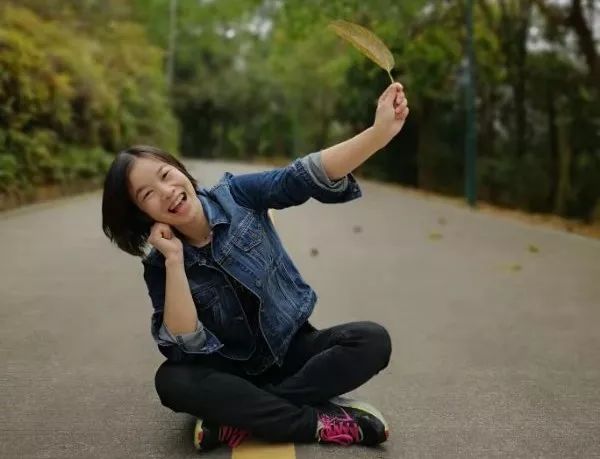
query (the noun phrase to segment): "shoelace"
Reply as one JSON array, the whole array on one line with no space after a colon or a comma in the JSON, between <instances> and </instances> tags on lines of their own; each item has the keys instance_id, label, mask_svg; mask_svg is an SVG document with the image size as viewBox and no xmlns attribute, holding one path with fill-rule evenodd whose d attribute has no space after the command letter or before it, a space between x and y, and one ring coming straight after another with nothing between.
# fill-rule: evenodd
<instances>
[{"instance_id":1,"label":"shoelace","mask_svg":"<svg viewBox=\"0 0 600 459\"><path fill-rule=\"evenodd\" d=\"M348 445L354 443L358 443L361 439L361 434L357 422L343 410L341 410L345 416L343 417L332 417L322 414L319 419L321 423L321 428L319 432L319 436L321 440L342 445Z\"/></svg>"},{"instance_id":2,"label":"shoelace","mask_svg":"<svg viewBox=\"0 0 600 459\"><path fill-rule=\"evenodd\" d=\"M249 437L249 432L238 428L226 426L220 426L219 431L219 440L224 443L227 443L230 448L235 448L247 438Z\"/></svg>"}]
</instances>

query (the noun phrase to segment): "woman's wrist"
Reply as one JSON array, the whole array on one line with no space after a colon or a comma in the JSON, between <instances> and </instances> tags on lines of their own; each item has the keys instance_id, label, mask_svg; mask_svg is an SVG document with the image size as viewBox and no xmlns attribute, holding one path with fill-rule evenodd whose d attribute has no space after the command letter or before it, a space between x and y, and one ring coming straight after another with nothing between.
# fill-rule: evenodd
<instances>
[{"instance_id":1,"label":"woman's wrist","mask_svg":"<svg viewBox=\"0 0 600 459\"><path fill-rule=\"evenodd\" d=\"M376 152L381 149L387 145L391 139L386 134L380 126L374 124L365 130L371 138L372 143L374 146Z\"/></svg>"},{"instance_id":2,"label":"woman's wrist","mask_svg":"<svg viewBox=\"0 0 600 459\"><path fill-rule=\"evenodd\" d=\"M183 253L173 253L175 254L170 254L166 256L165 257L165 267L167 268L171 267L175 267L183 264Z\"/></svg>"}]
</instances>

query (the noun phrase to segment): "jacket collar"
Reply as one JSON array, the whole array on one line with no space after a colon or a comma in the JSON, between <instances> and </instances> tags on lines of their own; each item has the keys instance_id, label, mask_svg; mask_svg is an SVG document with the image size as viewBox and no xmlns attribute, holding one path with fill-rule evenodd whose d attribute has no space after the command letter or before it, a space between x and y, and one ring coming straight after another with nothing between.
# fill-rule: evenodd
<instances>
[{"instance_id":1,"label":"jacket collar","mask_svg":"<svg viewBox=\"0 0 600 459\"><path fill-rule=\"evenodd\" d=\"M207 190L205 189L197 189L196 194L201 203L202 206L210 227L213 228L217 225L225 223L229 224L230 220L228 216L223 209L215 200L211 198Z\"/></svg>"},{"instance_id":2,"label":"jacket collar","mask_svg":"<svg viewBox=\"0 0 600 459\"><path fill-rule=\"evenodd\" d=\"M207 190L201 188L196 190L196 196L200 201L205 215L210 227L213 231L216 226L230 223L230 219L223 209L221 205L212 198ZM200 261L202 257L198 252L195 247L183 240L182 241L184 256L184 264L186 268ZM164 256L157 249L152 248L148 254L143 258L143 262L160 267L164 267ZM212 245L214 242L216 231L214 232Z\"/></svg>"}]
</instances>

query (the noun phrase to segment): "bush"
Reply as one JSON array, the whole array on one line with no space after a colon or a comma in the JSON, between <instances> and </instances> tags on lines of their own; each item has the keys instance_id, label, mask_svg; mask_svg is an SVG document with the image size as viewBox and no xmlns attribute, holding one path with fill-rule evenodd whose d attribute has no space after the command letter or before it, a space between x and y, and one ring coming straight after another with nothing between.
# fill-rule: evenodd
<instances>
[{"instance_id":1,"label":"bush","mask_svg":"<svg viewBox=\"0 0 600 459\"><path fill-rule=\"evenodd\" d=\"M95 177L104 173L110 160L107 151L116 151L134 143L154 143L171 150L176 150L178 129L168 103L162 68L162 51L150 45L141 26L125 22L110 22L109 27L93 33L76 25L41 17L27 9L8 5L0 9L0 188L6 190L18 183L38 185L66 182Z\"/></svg>"}]
</instances>

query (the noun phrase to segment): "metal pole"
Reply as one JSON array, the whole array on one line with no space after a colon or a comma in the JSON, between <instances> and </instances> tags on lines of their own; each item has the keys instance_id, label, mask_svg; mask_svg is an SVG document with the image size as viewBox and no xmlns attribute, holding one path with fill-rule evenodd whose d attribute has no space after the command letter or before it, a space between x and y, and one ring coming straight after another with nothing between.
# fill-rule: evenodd
<instances>
[{"instance_id":1,"label":"metal pole","mask_svg":"<svg viewBox=\"0 0 600 459\"><path fill-rule=\"evenodd\" d=\"M169 36L167 68L167 86L169 93L171 92L174 76L174 69L175 61L177 25L176 17L177 9L177 0L170 0L170 13Z\"/></svg>"},{"instance_id":2,"label":"metal pole","mask_svg":"<svg viewBox=\"0 0 600 459\"><path fill-rule=\"evenodd\" d=\"M466 17L467 41L467 62L465 92L466 100L466 125L465 148L465 196L467 201L470 206L474 207L476 203L476 124L475 101L475 78L474 74L475 64L473 37L473 0L467 0Z\"/></svg>"}]
</instances>

